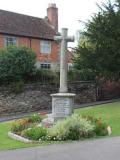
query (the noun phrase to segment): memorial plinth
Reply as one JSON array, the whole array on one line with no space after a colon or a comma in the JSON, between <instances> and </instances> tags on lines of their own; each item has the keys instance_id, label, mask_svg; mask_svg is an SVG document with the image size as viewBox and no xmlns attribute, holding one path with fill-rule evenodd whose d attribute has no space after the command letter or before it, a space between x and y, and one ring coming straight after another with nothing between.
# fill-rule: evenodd
<instances>
[{"instance_id":1,"label":"memorial plinth","mask_svg":"<svg viewBox=\"0 0 120 160\"><path fill-rule=\"evenodd\" d=\"M71 93L57 93L55 94L51 94L52 98L52 113L54 121L60 120L69 116L73 113L74 101L75 94Z\"/></svg>"}]
</instances>

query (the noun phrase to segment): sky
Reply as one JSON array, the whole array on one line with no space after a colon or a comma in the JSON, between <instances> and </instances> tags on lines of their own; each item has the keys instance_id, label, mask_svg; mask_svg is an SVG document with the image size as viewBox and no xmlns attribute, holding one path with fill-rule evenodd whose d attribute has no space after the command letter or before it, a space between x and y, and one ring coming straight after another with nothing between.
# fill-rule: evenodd
<instances>
[{"instance_id":1,"label":"sky","mask_svg":"<svg viewBox=\"0 0 120 160\"><path fill-rule=\"evenodd\" d=\"M76 35L77 30L82 30L83 28L82 22L81 24L79 21L79 20L83 21L87 21L92 15L98 11L98 9L96 5L96 3L101 4L101 2L105 2L108 0L0 0L0 9L11 11L15 12L29 15L37 17L44 18L46 15L46 10L48 6L49 3L56 3L59 13L59 31L61 31L61 28L68 28L68 31L69 35Z\"/></svg>"}]
</instances>

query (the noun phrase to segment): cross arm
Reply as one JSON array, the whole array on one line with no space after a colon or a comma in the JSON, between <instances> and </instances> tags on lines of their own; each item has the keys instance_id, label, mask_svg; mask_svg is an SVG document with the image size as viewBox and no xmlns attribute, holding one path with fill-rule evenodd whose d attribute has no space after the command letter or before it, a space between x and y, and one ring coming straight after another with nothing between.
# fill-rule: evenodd
<instances>
[{"instance_id":1,"label":"cross arm","mask_svg":"<svg viewBox=\"0 0 120 160\"><path fill-rule=\"evenodd\" d=\"M54 36L54 40L60 42L61 42L62 38L62 36Z\"/></svg>"},{"instance_id":2,"label":"cross arm","mask_svg":"<svg viewBox=\"0 0 120 160\"><path fill-rule=\"evenodd\" d=\"M66 39L67 42L74 42L75 38L74 36L68 36Z\"/></svg>"}]
</instances>

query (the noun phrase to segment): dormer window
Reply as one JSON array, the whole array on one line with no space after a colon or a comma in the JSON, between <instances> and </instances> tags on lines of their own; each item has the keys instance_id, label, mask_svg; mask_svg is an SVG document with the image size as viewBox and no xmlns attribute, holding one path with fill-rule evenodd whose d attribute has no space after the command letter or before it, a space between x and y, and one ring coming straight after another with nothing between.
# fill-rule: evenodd
<instances>
[{"instance_id":1,"label":"dormer window","mask_svg":"<svg viewBox=\"0 0 120 160\"><path fill-rule=\"evenodd\" d=\"M51 52L51 42L49 41L41 41L40 44L40 53L45 54L50 54Z\"/></svg>"},{"instance_id":2,"label":"dormer window","mask_svg":"<svg viewBox=\"0 0 120 160\"><path fill-rule=\"evenodd\" d=\"M5 39L5 46L7 47L8 46L12 46L10 45L14 46L12 45L17 46L17 38L15 37L10 36L6 36Z\"/></svg>"}]
</instances>

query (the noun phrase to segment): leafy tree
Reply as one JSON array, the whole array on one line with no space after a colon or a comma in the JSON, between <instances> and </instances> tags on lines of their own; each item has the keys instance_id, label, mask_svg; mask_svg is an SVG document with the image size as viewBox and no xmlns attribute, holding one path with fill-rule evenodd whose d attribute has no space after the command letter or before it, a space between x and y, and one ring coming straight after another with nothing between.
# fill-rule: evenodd
<instances>
[{"instance_id":1,"label":"leafy tree","mask_svg":"<svg viewBox=\"0 0 120 160\"><path fill-rule=\"evenodd\" d=\"M35 68L35 61L36 57L34 52L30 49L25 47L14 47L12 46L5 49L0 50L0 82L2 83L16 81L24 78L25 75L29 75L29 74L33 73L33 72Z\"/></svg>"},{"instance_id":2,"label":"leafy tree","mask_svg":"<svg viewBox=\"0 0 120 160\"><path fill-rule=\"evenodd\" d=\"M117 0L112 4L109 0L107 4L104 4L104 3L100 6L98 5L100 11L92 17L92 19L87 22L86 25L86 31L83 31L82 35L84 36L84 43L79 43L75 50L75 56L74 60L75 66L78 70L82 70L86 74L92 74L95 79L96 76L101 77L103 77L111 79L119 79L120 77L120 0Z\"/></svg>"}]
</instances>

